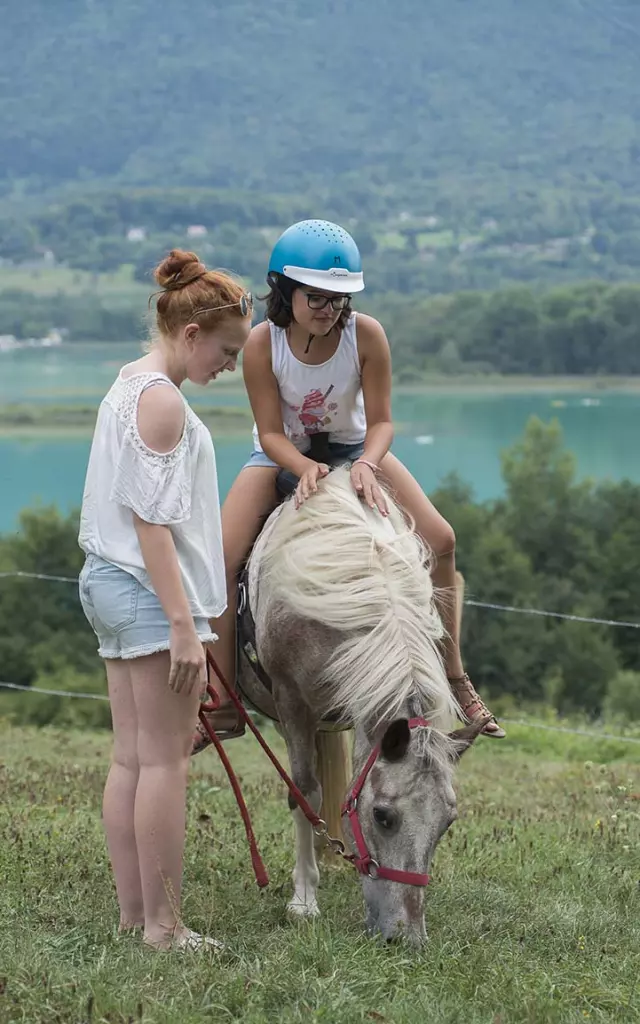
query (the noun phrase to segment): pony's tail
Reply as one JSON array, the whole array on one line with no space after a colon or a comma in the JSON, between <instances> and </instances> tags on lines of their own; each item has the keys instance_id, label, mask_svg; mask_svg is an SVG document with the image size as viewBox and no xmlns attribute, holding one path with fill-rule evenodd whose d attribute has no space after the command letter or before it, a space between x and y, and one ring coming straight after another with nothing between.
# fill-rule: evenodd
<instances>
[{"instance_id":1,"label":"pony's tail","mask_svg":"<svg viewBox=\"0 0 640 1024\"><path fill-rule=\"evenodd\" d=\"M322 788L322 807L319 815L326 822L329 835L345 842L342 828L341 807L353 774L352 763L352 729L341 731L320 731L316 733L317 775ZM318 850L327 848L318 843Z\"/></svg>"}]
</instances>

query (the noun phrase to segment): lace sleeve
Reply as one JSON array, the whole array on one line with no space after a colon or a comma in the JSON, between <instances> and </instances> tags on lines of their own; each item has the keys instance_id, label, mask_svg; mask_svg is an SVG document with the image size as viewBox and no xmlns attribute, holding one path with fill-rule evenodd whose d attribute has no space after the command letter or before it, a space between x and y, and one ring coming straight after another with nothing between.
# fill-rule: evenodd
<instances>
[{"instance_id":1,"label":"lace sleeve","mask_svg":"<svg viewBox=\"0 0 640 1024\"><path fill-rule=\"evenodd\" d=\"M186 521L191 515L192 475L193 456L190 449L187 424L179 444L169 453L157 453L148 448L139 436L136 426L132 423L126 429L110 493L110 500L129 508L145 521L149 523L168 526Z\"/></svg>"}]
</instances>

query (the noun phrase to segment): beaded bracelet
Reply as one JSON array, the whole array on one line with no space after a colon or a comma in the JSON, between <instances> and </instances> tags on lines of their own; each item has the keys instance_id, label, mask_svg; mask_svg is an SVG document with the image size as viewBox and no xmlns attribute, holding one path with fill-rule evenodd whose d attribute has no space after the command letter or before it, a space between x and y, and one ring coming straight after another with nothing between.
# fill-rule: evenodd
<instances>
[{"instance_id":1,"label":"beaded bracelet","mask_svg":"<svg viewBox=\"0 0 640 1024\"><path fill-rule=\"evenodd\" d=\"M365 465L372 470L373 474L377 474L380 470L379 466L363 458L358 458L354 463L354 465L361 463Z\"/></svg>"}]
</instances>

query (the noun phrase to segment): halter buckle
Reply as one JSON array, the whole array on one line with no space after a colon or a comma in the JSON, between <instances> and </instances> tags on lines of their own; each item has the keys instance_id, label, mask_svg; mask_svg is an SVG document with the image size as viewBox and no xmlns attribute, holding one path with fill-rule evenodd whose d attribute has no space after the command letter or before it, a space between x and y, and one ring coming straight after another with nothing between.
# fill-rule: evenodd
<instances>
[{"instance_id":1,"label":"halter buckle","mask_svg":"<svg viewBox=\"0 0 640 1024\"><path fill-rule=\"evenodd\" d=\"M370 858L367 864L364 872L367 876L373 880L377 880L380 867L379 863L373 858Z\"/></svg>"},{"instance_id":2,"label":"halter buckle","mask_svg":"<svg viewBox=\"0 0 640 1024\"><path fill-rule=\"evenodd\" d=\"M348 816L356 812L358 803L358 797L356 796L350 795L345 802L341 810L341 816Z\"/></svg>"}]
</instances>

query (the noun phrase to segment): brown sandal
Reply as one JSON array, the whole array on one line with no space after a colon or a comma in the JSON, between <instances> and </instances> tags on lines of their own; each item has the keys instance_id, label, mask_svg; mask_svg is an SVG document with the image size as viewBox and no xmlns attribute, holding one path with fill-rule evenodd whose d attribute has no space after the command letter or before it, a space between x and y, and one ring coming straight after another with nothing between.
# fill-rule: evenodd
<instances>
[{"instance_id":1,"label":"brown sandal","mask_svg":"<svg viewBox=\"0 0 640 1024\"><path fill-rule=\"evenodd\" d=\"M222 741L242 737L245 733L245 723L237 716L235 725L231 728L216 728L216 717L222 717L228 720L229 703L213 712L208 713L206 717L217 736ZM192 741L191 757L198 754L212 744L211 739L198 718Z\"/></svg>"},{"instance_id":2,"label":"brown sandal","mask_svg":"<svg viewBox=\"0 0 640 1024\"><path fill-rule=\"evenodd\" d=\"M460 706L467 723L477 722L490 715L490 719L481 733L492 738L504 738L506 734L505 730L499 725L495 717L486 706L475 689L469 675L465 672L462 676L448 679L452 691Z\"/></svg>"}]
</instances>

